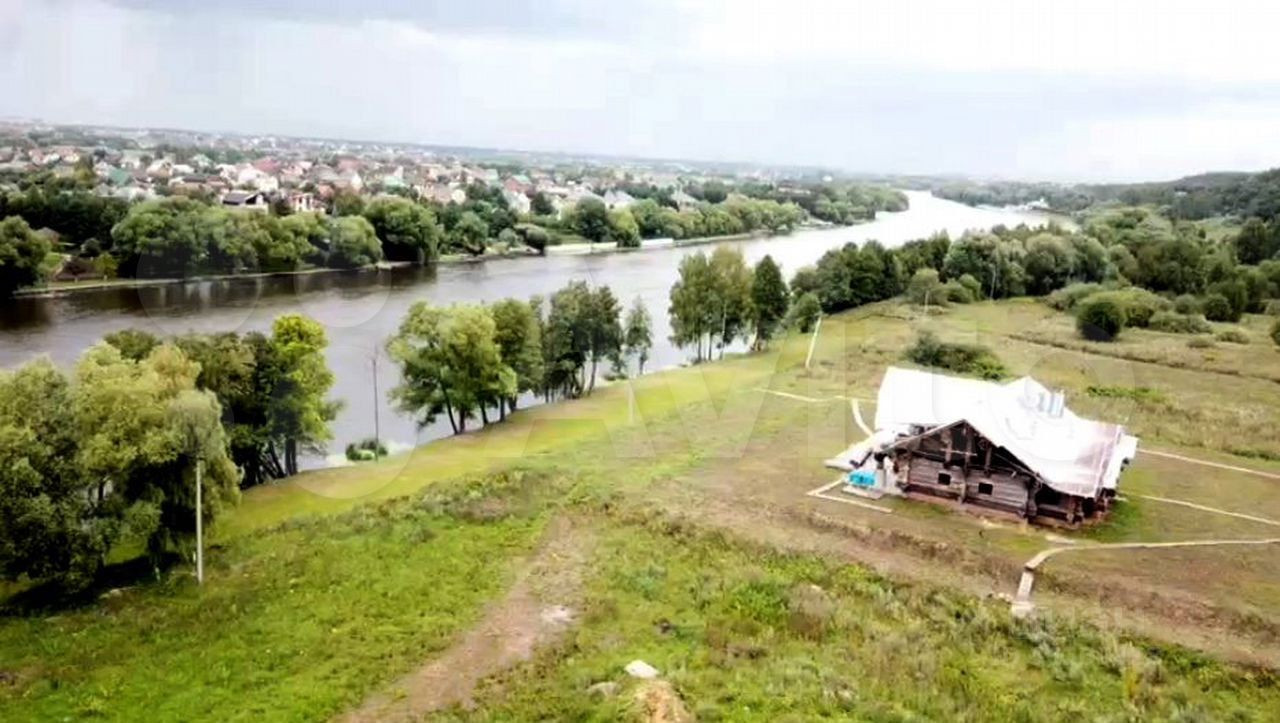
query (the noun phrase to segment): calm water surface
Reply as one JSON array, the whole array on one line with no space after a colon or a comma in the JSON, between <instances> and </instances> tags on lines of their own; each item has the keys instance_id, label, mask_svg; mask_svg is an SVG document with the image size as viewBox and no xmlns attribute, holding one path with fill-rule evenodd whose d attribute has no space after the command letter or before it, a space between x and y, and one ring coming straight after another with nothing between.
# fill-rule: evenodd
<instances>
[{"instance_id":1,"label":"calm water surface","mask_svg":"<svg viewBox=\"0 0 1280 723\"><path fill-rule=\"evenodd\" d=\"M638 296L643 299L653 317L655 346L649 368L660 369L681 363L687 356L668 342L667 296L682 257L711 247L685 247L621 254L574 255L492 260L483 263L386 271L303 275L290 277L200 282L143 289L104 289L55 298L26 298L0 306L0 367L10 367L44 354L60 365L71 365L82 352L109 332L134 327L162 336L189 332L266 330L280 313L303 313L326 325L331 344L327 358L337 380L332 394L346 403L335 423L331 453L372 432L375 402L379 409L382 436L396 448L414 445L447 434L447 420L423 429L388 405L385 392L398 382L398 371L383 353L377 368L379 400L373 396L372 359L397 327L409 306L420 299L435 303L488 302L511 296L548 295L574 279L610 285L625 308ZM788 278L796 269L816 261L826 249L873 239L891 247L944 230L956 236L966 230L1001 224L1044 224L1050 217L1036 212L970 207L936 198L925 192L908 192L911 209L900 213L882 213L866 224L735 242L751 264L770 253ZM319 457L307 460L310 467L327 464Z\"/></svg>"}]
</instances>

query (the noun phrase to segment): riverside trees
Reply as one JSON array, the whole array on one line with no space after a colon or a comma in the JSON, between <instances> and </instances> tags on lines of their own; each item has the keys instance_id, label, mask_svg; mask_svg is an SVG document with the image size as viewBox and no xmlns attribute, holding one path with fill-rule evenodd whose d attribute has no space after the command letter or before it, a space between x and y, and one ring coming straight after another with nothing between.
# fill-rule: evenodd
<instances>
[{"instance_id":1,"label":"riverside trees","mask_svg":"<svg viewBox=\"0 0 1280 723\"><path fill-rule=\"evenodd\" d=\"M275 320L270 336L255 332L245 333L189 334L173 338L172 343L199 366L196 387L213 393L220 403L230 456L241 471L240 486L247 487L298 473L299 451L320 453L332 436L330 425L341 405L328 397L334 381L323 354L328 342L322 325L301 315L283 315ZM105 340L127 358L140 362L162 344L158 338L135 329L108 334Z\"/></svg>"},{"instance_id":2,"label":"riverside trees","mask_svg":"<svg viewBox=\"0 0 1280 723\"><path fill-rule=\"evenodd\" d=\"M572 282L551 296L549 312L542 317L542 299L500 301L490 306L466 305L439 307L421 301L413 306L386 347L401 369L402 381L390 394L401 409L414 415L420 426L432 425L443 413L455 434L463 432L477 416L485 425L490 421L489 410L496 410L499 418L516 409L521 393L540 393L544 398L581 396L593 391L600 361L618 359L623 351L623 333L618 302L607 286L592 288L583 282Z\"/></svg>"},{"instance_id":3,"label":"riverside trees","mask_svg":"<svg viewBox=\"0 0 1280 723\"><path fill-rule=\"evenodd\" d=\"M184 551L194 530L194 478L196 459L203 461L204 520L211 521L236 500L238 473L227 454L219 403L214 394L195 385L201 367L172 344L157 345L141 360L130 359L109 344L100 344L85 352L71 375L64 374L46 360L37 360L13 371L0 372L0 577L56 578L73 587L86 584L99 569L114 542L126 537L143 541L154 562L167 553Z\"/></svg>"},{"instance_id":4,"label":"riverside trees","mask_svg":"<svg viewBox=\"0 0 1280 723\"><path fill-rule=\"evenodd\" d=\"M24 219L14 216L0 221L0 299L10 296L18 289L35 284L41 277L45 259L52 247L46 239L33 231Z\"/></svg>"}]
</instances>

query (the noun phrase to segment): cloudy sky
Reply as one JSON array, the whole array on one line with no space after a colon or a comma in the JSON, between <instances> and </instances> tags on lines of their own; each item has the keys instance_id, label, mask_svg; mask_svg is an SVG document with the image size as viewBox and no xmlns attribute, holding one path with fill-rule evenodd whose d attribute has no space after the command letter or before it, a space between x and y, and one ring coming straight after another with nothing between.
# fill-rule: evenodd
<instances>
[{"instance_id":1,"label":"cloudy sky","mask_svg":"<svg viewBox=\"0 0 1280 723\"><path fill-rule=\"evenodd\" d=\"M1273 2L967 0L847 2L812 0L544 0L534 3L486 0L0 0L0 116L34 117L54 121L158 126L702 159L818 164L872 172L949 172L1024 178L1133 180L1163 178L1212 169L1257 169L1280 165L1280 6Z\"/></svg>"}]
</instances>

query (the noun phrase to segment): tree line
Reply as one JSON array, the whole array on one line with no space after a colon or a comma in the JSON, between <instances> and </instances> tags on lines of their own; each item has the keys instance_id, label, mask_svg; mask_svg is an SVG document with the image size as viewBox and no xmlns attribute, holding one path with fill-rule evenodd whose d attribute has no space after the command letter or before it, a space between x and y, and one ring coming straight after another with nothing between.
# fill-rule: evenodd
<instances>
[{"instance_id":1,"label":"tree line","mask_svg":"<svg viewBox=\"0 0 1280 723\"><path fill-rule=\"evenodd\" d=\"M499 421L517 408L521 395L534 394L546 400L579 397L593 392L602 362L610 363L614 374L626 375L633 364L642 374L652 346L651 318L639 298L625 315L609 286L592 287L576 280L551 295L548 301L536 296L526 301L508 298L488 305L460 304L445 307L419 302L412 306L386 348L400 368L402 381L390 394L400 409L414 416L420 426L432 425L443 413L454 433L465 432L470 422L478 418L482 424Z\"/></svg>"},{"instance_id":2,"label":"tree line","mask_svg":"<svg viewBox=\"0 0 1280 723\"><path fill-rule=\"evenodd\" d=\"M748 267L740 250L727 246L719 246L710 255L700 252L683 257L679 269L679 277L670 291L669 312L672 330L671 342L680 347L693 347L694 361L699 362L712 358L714 352L723 357L724 349L736 340L749 343L753 349L762 349L783 325L790 306L789 292L780 269L770 256L766 256L753 267Z\"/></svg>"},{"instance_id":3,"label":"tree line","mask_svg":"<svg viewBox=\"0 0 1280 723\"><path fill-rule=\"evenodd\" d=\"M799 270L792 281L793 296L812 294L822 310L830 313L906 293L911 302L942 304L1027 295L1047 295L1054 307L1079 313L1099 338L1112 338L1123 327L1156 325L1168 329L1197 329L1207 321L1238 321L1244 313L1260 313L1280 307L1280 259L1275 256L1272 228L1260 222L1246 224L1235 237L1222 241L1211 240L1197 224L1171 220L1146 208L1117 208L1094 214L1078 232L1052 225L1042 228L996 226L989 231L968 232L954 241L943 233L889 250L874 241L827 251L814 266Z\"/></svg>"}]
</instances>

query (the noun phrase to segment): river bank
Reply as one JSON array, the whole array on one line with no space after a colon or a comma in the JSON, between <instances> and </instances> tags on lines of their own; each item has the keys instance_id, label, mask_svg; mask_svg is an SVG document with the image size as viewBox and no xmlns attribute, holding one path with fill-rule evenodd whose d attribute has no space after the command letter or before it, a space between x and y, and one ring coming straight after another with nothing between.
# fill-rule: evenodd
<instances>
[{"instance_id":1,"label":"river bank","mask_svg":"<svg viewBox=\"0 0 1280 723\"><path fill-rule=\"evenodd\" d=\"M53 298L81 292L99 291L105 289L138 289L198 283L280 278L320 274L381 271L412 267L414 263L405 261L385 261L353 269L325 268L320 267L285 271L230 274L216 274L154 279L121 278L105 280L73 281L55 281L46 286L21 289L14 293L14 298ZM684 239L644 239L639 247L627 248L611 243L578 243L549 246L540 254L527 246L500 251L489 249L484 255L444 254L427 266L483 263L491 260L529 258L541 258L549 256L591 255L625 253L750 240L760 238L791 235L793 231L779 232L753 231L745 233ZM804 225L799 230L819 230L831 225Z\"/></svg>"},{"instance_id":2,"label":"river bank","mask_svg":"<svg viewBox=\"0 0 1280 723\"><path fill-rule=\"evenodd\" d=\"M330 452L340 452L346 444L370 435L377 414L384 441L399 448L415 446L451 433L444 421L422 428L385 398L373 398L373 354L379 354L411 306L419 300L445 306L456 303L490 303L505 298L548 297L573 280L608 286L625 306L639 299L652 316L654 347L647 367L655 369L680 365L688 355L670 343L669 291L678 277L679 261L702 243L725 242L723 238L644 247L641 254L602 246L588 252L548 254L536 262L513 256L361 271L294 273L253 278L242 276L134 287L112 285L66 293L20 297L5 303L0 318L0 368L12 367L44 354L61 367L73 365L82 353L108 333L133 327L162 337L188 333L268 331L277 315L301 313L324 324L330 343L325 357L337 380L331 396L346 403L334 423ZM908 211L879 214L875 221L857 225L799 230L787 236L752 236L731 241L751 264L770 254L789 279L797 269L816 262L828 249L875 239L889 248L943 230L955 236L967 229L1044 223L1043 216L976 209L911 191ZM397 368L384 358L377 365L377 389L386 391L400 382ZM303 459L303 467L327 466L323 454Z\"/></svg>"}]
</instances>

